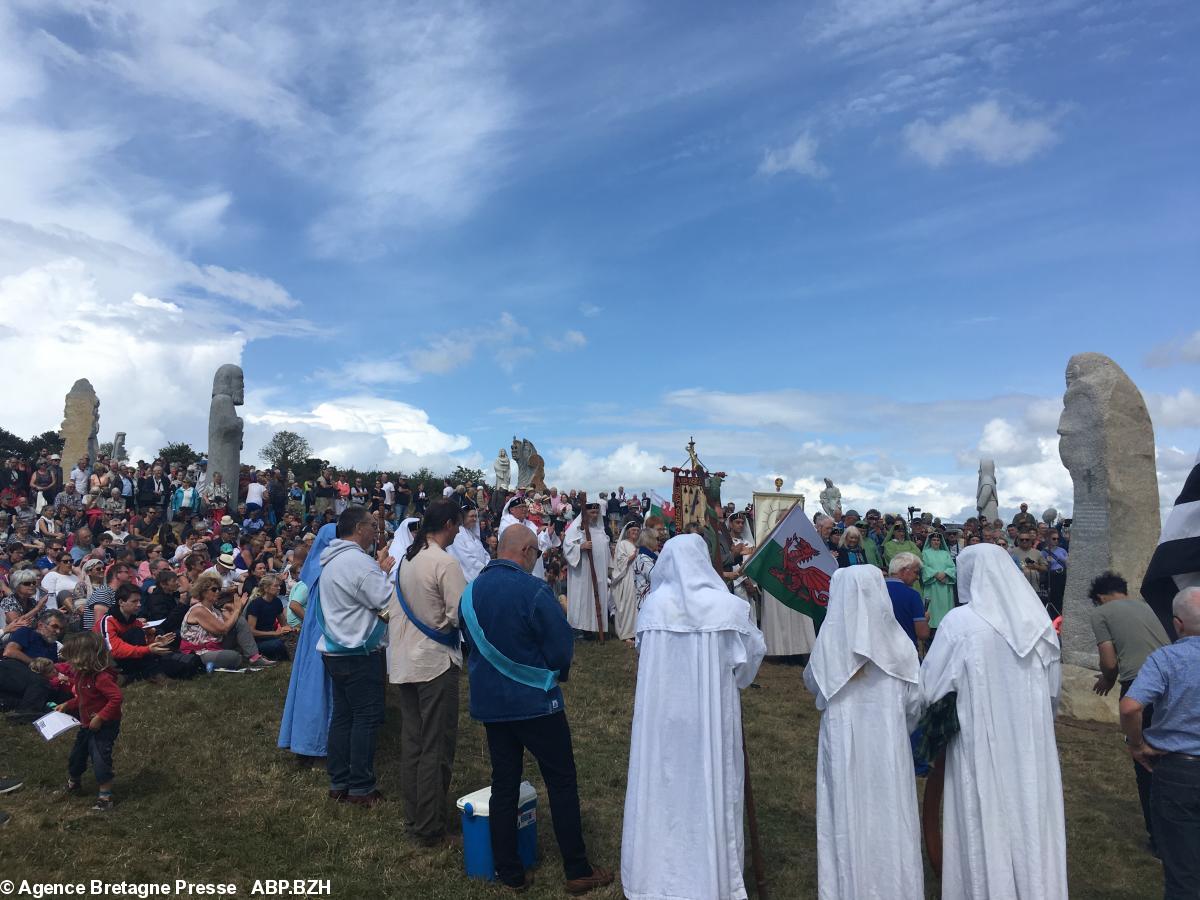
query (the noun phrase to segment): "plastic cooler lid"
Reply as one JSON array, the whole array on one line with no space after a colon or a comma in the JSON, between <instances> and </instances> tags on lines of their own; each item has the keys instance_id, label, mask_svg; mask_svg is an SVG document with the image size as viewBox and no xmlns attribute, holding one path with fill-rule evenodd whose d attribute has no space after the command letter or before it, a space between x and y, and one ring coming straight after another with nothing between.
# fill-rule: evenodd
<instances>
[{"instance_id":1,"label":"plastic cooler lid","mask_svg":"<svg viewBox=\"0 0 1200 900\"><path fill-rule=\"evenodd\" d=\"M472 806L474 816L488 816L491 791L489 786L459 798L456 805L459 810L464 810L469 802ZM522 807L531 802L535 801L537 797L536 791L529 782L523 781L520 787L518 803L518 807Z\"/></svg>"}]
</instances>

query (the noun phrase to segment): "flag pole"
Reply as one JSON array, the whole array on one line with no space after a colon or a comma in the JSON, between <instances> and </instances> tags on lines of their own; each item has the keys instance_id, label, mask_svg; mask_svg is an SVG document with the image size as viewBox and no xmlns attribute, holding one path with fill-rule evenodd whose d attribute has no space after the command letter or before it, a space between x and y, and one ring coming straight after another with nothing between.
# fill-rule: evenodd
<instances>
[{"instance_id":1,"label":"flag pole","mask_svg":"<svg viewBox=\"0 0 1200 900\"><path fill-rule=\"evenodd\" d=\"M742 736L742 744L744 771L744 793L751 848L751 858L756 886L756 896L761 900L766 900L769 896L765 870L765 863L762 854L755 803L751 780L750 764L743 723Z\"/></svg>"}]
</instances>

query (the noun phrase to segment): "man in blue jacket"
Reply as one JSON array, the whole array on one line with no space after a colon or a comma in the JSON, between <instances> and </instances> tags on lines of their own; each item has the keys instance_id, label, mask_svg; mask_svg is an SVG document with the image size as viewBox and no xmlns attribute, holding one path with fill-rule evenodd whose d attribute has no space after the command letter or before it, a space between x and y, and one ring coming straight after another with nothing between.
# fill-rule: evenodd
<instances>
[{"instance_id":1,"label":"man in blue jacket","mask_svg":"<svg viewBox=\"0 0 1200 900\"><path fill-rule=\"evenodd\" d=\"M574 634L547 584L529 575L537 558L537 538L526 528L509 528L502 534L497 555L468 587L460 603L460 616L471 651L468 661L471 716L485 725L492 767L490 830L495 868L500 881L514 891L524 891L533 878L527 876L517 851L517 811L524 750L528 749L536 759L547 788L557 843L563 858L566 891L574 896L613 882L613 873L589 863L583 838L573 749L559 682L567 680L574 647Z\"/></svg>"}]
</instances>

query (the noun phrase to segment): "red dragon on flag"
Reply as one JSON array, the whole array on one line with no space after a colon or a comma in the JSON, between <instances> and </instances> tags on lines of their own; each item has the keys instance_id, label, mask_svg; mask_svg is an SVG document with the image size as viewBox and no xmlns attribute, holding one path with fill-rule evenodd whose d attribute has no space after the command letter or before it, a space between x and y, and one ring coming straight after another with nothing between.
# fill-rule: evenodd
<instances>
[{"instance_id":1,"label":"red dragon on flag","mask_svg":"<svg viewBox=\"0 0 1200 900\"><path fill-rule=\"evenodd\" d=\"M824 608L828 605L831 578L829 574L817 567L805 565L816 559L819 553L810 543L798 534L793 534L784 541L782 565L770 568L770 574L780 581L791 593L803 595L807 594L811 601Z\"/></svg>"}]
</instances>

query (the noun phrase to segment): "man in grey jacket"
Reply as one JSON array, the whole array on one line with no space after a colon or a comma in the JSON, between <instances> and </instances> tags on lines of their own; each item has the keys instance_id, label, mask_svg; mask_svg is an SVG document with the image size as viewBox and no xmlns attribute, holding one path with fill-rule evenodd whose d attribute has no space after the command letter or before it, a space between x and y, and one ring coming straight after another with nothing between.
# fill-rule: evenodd
<instances>
[{"instance_id":1,"label":"man in grey jacket","mask_svg":"<svg viewBox=\"0 0 1200 900\"><path fill-rule=\"evenodd\" d=\"M335 538L322 554L319 590L322 633L316 644L332 683L333 704L328 741L329 798L371 807L383 799L377 788L373 764L378 729L383 724L385 671L384 652L387 641L386 609L393 592L387 575L395 561L385 553L378 561L370 555L378 541L378 525L364 506L349 506L338 518Z\"/></svg>"}]
</instances>

